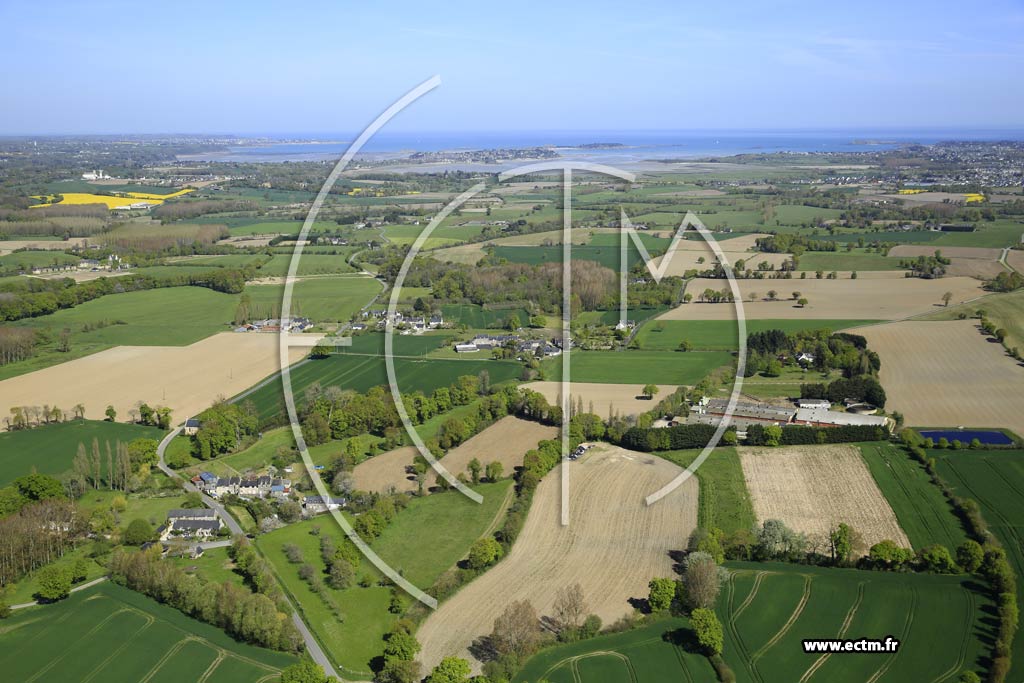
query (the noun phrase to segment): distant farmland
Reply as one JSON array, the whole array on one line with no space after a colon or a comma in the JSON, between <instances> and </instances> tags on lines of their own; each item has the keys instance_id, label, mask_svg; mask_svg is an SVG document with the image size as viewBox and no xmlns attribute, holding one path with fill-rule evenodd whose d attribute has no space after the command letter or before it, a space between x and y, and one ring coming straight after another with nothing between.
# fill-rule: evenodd
<instances>
[{"instance_id":1,"label":"distant farmland","mask_svg":"<svg viewBox=\"0 0 1024 683\"><path fill-rule=\"evenodd\" d=\"M148 681L152 683L172 683L203 680L209 683L248 683L277 677L281 669L297 661L295 657L235 642L218 628L190 619L178 611L109 582L74 595L58 604L19 611L5 621L0 636L0 666L7 681Z\"/></svg>"},{"instance_id":2,"label":"distant farmland","mask_svg":"<svg viewBox=\"0 0 1024 683\"><path fill-rule=\"evenodd\" d=\"M508 361L395 358L395 369L400 391L409 393L419 390L428 393L442 386L447 386L463 375L475 375L487 369L492 385L517 378L521 371L520 363ZM304 389L316 381L323 387L334 386L363 392L373 387L388 384L384 357L375 355L333 354L327 358L300 363L291 369L291 383L296 396L301 396ZM284 411L283 388L280 378L276 378L244 397L254 402L261 419L266 420Z\"/></svg>"},{"instance_id":3,"label":"distant farmland","mask_svg":"<svg viewBox=\"0 0 1024 683\"><path fill-rule=\"evenodd\" d=\"M593 351L572 351L571 356L570 374L573 382L605 383L693 385L712 369L722 366L735 367L735 360L731 354L723 351L696 352L682 353L637 351L615 352ZM555 357L544 360L545 381L561 381L562 358Z\"/></svg>"}]
</instances>

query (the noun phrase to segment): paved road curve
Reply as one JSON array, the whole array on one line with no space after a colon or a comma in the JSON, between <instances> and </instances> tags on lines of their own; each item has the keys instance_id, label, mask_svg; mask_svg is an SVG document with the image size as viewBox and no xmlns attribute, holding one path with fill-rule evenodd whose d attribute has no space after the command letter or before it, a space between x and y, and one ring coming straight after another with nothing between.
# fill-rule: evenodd
<instances>
[{"instance_id":1,"label":"paved road curve","mask_svg":"<svg viewBox=\"0 0 1024 683\"><path fill-rule=\"evenodd\" d=\"M159 469L174 480L178 481L187 491L199 493L203 500L210 508L214 509L225 523L233 535L246 535L238 523L219 502L203 493L190 481L182 477L168 467L165 461L165 451L170 442L182 431L182 427L178 427L167 434L157 447ZM333 678L339 678L332 664L285 593L284 598L292 612L292 621L304 639L306 651L314 661L321 666L328 675ZM220 547L230 545L231 541L219 541L219 542L203 544L204 548Z\"/></svg>"}]
</instances>

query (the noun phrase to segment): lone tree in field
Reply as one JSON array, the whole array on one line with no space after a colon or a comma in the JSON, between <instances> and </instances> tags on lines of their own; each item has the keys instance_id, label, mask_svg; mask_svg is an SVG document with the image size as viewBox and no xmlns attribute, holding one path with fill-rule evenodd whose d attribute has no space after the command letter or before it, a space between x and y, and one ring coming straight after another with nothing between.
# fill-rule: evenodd
<instances>
[{"instance_id":1,"label":"lone tree in field","mask_svg":"<svg viewBox=\"0 0 1024 683\"><path fill-rule=\"evenodd\" d=\"M683 339L678 345L677 350L683 352L688 352L692 350L693 346L692 342L687 339Z\"/></svg>"},{"instance_id":2,"label":"lone tree in field","mask_svg":"<svg viewBox=\"0 0 1024 683\"><path fill-rule=\"evenodd\" d=\"M451 656L444 658L434 669L429 676L425 679L427 683L464 683L469 680L471 669L469 664L465 659Z\"/></svg>"},{"instance_id":3,"label":"lone tree in field","mask_svg":"<svg viewBox=\"0 0 1024 683\"><path fill-rule=\"evenodd\" d=\"M769 290L768 293L768 298L773 301L776 300L777 295L777 291L775 290Z\"/></svg>"},{"instance_id":4,"label":"lone tree in field","mask_svg":"<svg viewBox=\"0 0 1024 683\"><path fill-rule=\"evenodd\" d=\"M953 293L948 291L942 295L942 300L945 307L949 307L948 306L950 302L953 297Z\"/></svg>"},{"instance_id":5,"label":"lone tree in field","mask_svg":"<svg viewBox=\"0 0 1024 683\"><path fill-rule=\"evenodd\" d=\"M860 554L864 547L861 535L848 525L841 522L837 527L830 532L829 537L830 549L833 561L838 564L844 564L849 562L855 554Z\"/></svg>"},{"instance_id":6,"label":"lone tree in field","mask_svg":"<svg viewBox=\"0 0 1024 683\"><path fill-rule=\"evenodd\" d=\"M481 463L477 458L473 458L467 465L473 484L477 484L480 483L481 473L483 468Z\"/></svg>"},{"instance_id":7,"label":"lone tree in field","mask_svg":"<svg viewBox=\"0 0 1024 683\"><path fill-rule=\"evenodd\" d=\"M558 591L554 605L554 618L561 632L578 630L585 619L587 608L581 584L577 583L570 586L564 587Z\"/></svg>"},{"instance_id":8,"label":"lone tree in field","mask_svg":"<svg viewBox=\"0 0 1024 683\"><path fill-rule=\"evenodd\" d=\"M331 350L329 346L325 344L316 344L312 349L310 354L310 358L316 359L320 359L325 358L329 355Z\"/></svg>"},{"instance_id":9,"label":"lone tree in field","mask_svg":"<svg viewBox=\"0 0 1024 683\"><path fill-rule=\"evenodd\" d=\"M131 521L124 533L123 539L126 544L131 545L141 545L153 539L153 530L150 524L145 520L140 518L136 518Z\"/></svg>"},{"instance_id":10,"label":"lone tree in field","mask_svg":"<svg viewBox=\"0 0 1024 683\"><path fill-rule=\"evenodd\" d=\"M42 568L37 575L37 584L39 588L37 595L40 600L48 602L64 599L70 594L72 578L67 568L51 565Z\"/></svg>"},{"instance_id":11,"label":"lone tree in field","mask_svg":"<svg viewBox=\"0 0 1024 683\"><path fill-rule=\"evenodd\" d=\"M322 667L309 660L303 660L282 670L280 678L280 683L327 683L328 679Z\"/></svg>"},{"instance_id":12,"label":"lone tree in field","mask_svg":"<svg viewBox=\"0 0 1024 683\"><path fill-rule=\"evenodd\" d=\"M114 422L116 421L117 413L112 405L108 405L105 410L105 414L107 421Z\"/></svg>"},{"instance_id":13,"label":"lone tree in field","mask_svg":"<svg viewBox=\"0 0 1024 683\"><path fill-rule=\"evenodd\" d=\"M809 302L807 298L803 297L798 299L797 304L802 308L807 306Z\"/></svg>"},{"instance_id":14,"label":"lone tree in field","mask_svg":"<svg viewBox=\"0 0 1024 683\"><path fill-rule=\"evenodd\" d=\"M503 464L499 461L493 461L488 463L485 469L485 475L488 481L493 482L500 480L503 474Z\"/></svg>"},{"instance_id":15,"label":"lone tree in field","mask_svg":"<svg viewBox=\"0 0 1024 683\"><path fill-rule=\"evenodd\" d=\"M659 392L659 388L654 384L646 384L642 390L642 395L646 398L644 399L650 400Z\"/></svg>"},{"instance_id":16,"label":"lone tree in field","mask_svg":"<svg viewBox=\"0 0 1024 683\"><path fill-rule=\"evenodd\" d=\"M670 578L656 578L649 581L649 591L648 602L651 612L658 612L668 610L676 593L676 588L675 581Z\"/></svg>"},{"instance_id":17,"label":"lone tree in field","mask_svg":"<svg viewBox=\"0 0 1024 683\"><path fill-rule=\"evenodd\" d=\"M722 626L716 615L712 610L704 608L696 608L692 613L690 618L691 624L694 629L698 643L703 651L709 655L718 655L722 653L724 637Z\"/></svg>"},{"instance_id":18,"label":"lone tree in field","mask_svg":"<svg viewBox=\"0 0 1024 683\"><path fill-rule=\"evenodd\" d=\"M722 579L720 569L711 555L704 552L693 552L687 556L685 562L686 568L683 577L686 599L690 606L696 608L713 608L720 591Z\"/></svg>"},{"instance_id":19,"label":"lone tree in field","mask_svg":"<svg viewBox=\"0 0 1024 683\"><path fill-rule=\"evenodd\" d=\"M513 602L495 621L490 640L498 654L502 656L512 655L521 660L533 654L539 646L542 636L539 618L532 604L527 600Z\"/></svg>"},{"instance_id":20,"label":"lone tree in field","mask_svg":"<svg viewBox=\"0 0 1024 683\"><path fill-rule=\"evenodd\" d=\"M502 547L495 539L488 537L477 540L471 547L467 560L468 566L472 569L479 570L491 565L499 559L502 553Z\"/></svg>"}]
</instances>

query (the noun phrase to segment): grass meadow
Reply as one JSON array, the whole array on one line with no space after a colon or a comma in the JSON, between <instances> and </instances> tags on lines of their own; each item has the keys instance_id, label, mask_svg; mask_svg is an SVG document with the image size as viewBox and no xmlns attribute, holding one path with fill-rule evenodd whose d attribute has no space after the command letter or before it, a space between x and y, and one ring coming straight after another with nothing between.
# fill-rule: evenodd
<instances>
[{"instance_id":1,"label":"grass meadow","mask_svg":"<svg viewBox=\"0 0 1024 683\"><path fill-rule=\"evenodd\" d=\"M118 345L161 346L186 346L218 332L228 331L238 303L238 295L221 293L198 287L173 287L108 295L68 309L63 309L48 315L17 321L14 325L48 330L54 341L38 348L35 357L0 367L0 379L16 376L95 353ZM64 329L70 330L70 351L62 352L55 350L56 339Z\"/></svg>"},{"instance_id":2,"label":"grass meadow","mask_svg":"<svg viewBox=\"0 0 1024 683\"><path fill-rule=\"evenodd\" d=\"M82 443L91 452L92 439L97 438L103 450L108 441L114 446L117 441L128 442L138 438L162 439L164 432L158 428L91 420L73 420L66 422L48 425L26 430L0 432L0 487L5 486L18 477L35 472L56 476L71 469L78 445Z\"/></svg>"},{"instance_id":3,"label":"grass meadow","mask_svg":"<svg viewBox=\"0 0 1024 683\"><path fill-rule=\"evenodd\" d=\"M324 593L339 606L343 618L337 618L322 599L298 575L299 565L291 564L285 556L284 545L293 544L300 548L305 562L325 571L319 549L319 536L310 533L314 527L340 541L344 533L329 516L321 516L261 536L256 543L274 566L289 593L295 597L310 625L332 660L342 666L347 678L370 675L370 661L382 652L384 635L399 616L389 612L390 589L377 585L377 570L365 558L356 573L356 578L369 577L371 585L367 587L356 585L340 591L325 586ZM484 498L484 504L476 504L455 491L413 499L370 547L418 587L427 588L466 554L471 544L484 533L504 511L511 479L475 487Z\"/></svg>"}]
</instances>

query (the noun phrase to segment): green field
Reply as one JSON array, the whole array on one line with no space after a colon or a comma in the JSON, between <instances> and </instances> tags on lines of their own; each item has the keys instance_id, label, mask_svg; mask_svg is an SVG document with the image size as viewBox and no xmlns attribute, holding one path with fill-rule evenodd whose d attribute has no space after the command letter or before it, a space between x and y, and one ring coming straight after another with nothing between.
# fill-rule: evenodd
<instances>
[{"instance_id":1,"label":"green field","mask_svg":"<svg viewBox=\"0 0 1024 683\"><path fill-rule=\"evenodd\" d=\"M477 375L482 370L488 370L492 385L518 378L521 372L521 364L511 361L479 360L419 359L399 357L394 359L396 377L401 391L407 394L418 390L428 393L442 386L448 386L462 375ZM291 380L294 394L301 397L303 390L312 383L319 382L322 387L335 386L362 392L374 387L388 384L385 362L382 357L375 355L334 354L326 358L300 363L291 369ZM266 419L284 410L283 386L279 377L244 397L254 402L261 418Z\"/></svg>"},{"instance_id":2,"label":"green field","mask_svg":"<svg viewBox=\"0 0 1024 683\"><path fill-rule=\"evenodd\" d=\"M56 476L71 469L78 445L82 443L90 450L93 438L98 439L103 449L108 440L113 448L117 441L128 442L137 438L148 438L160 440L165 433L160 429L128 424L89 420L73 420L26 430L0 433L0 487L5 486L16 478L35 471Z\"/></svg>"},{"instance_id":3,"label":"green field","mask_svg":"<svg viewBox=\"0 0 1024 683\"><path fill-rule=\"evenodd\" d=\"M989 648L986 642L992 631L985 613L991 609L990 600L978 583L969 577L882 573L776 564L729 563L734 576L719 599L717 609L726 631L724 657L734 670L739 682L799 681L819 657L803 654L800 641L806 638L849 637L883 638L890 635L902 641L897 655L835 655L824 660L812 677L803 680L863 683L881 671L887 681L927 681L952 679L965 669L980 670Z\"/></svg>"},{"instance_id":4,"label":"green field","mask_svg":"<svg viewBox=\"0 0 1024 683\"><path fill-rule=\"evenodd\" d=\"M91 354L118 345L163 345L186 346L218 332L228 331L237 306L238 295L220 293L201 287L173 287L109 295L47 315L19 321L13 325L48 329L55 339L65 327L70 330L70 352L61 353L55 350L52 343L40 349L33 358L0 367L0 380ZM85 332L85 326L105 325Z\"/></svg>"},{"instance_id":5,"label":"green field","mask_svg":"<svg viewBox=\"0 0 1024 683\"><path fill-rule=\"evenodd\" d=\"M807 251L799 258L799 268L803 271L813 271L817 270L830 271L877 271L900 270L899 259L860 249L849 251L843 249L833 252Z\"/></svg>"},{"instance_id":6,"label":"green field","mask_svg":"<svg viewBox=\"0 0 1024 683\"><path fill-rule=\"evenodd\" d=\"M714 671L706 657L687 651L675 642L674 633L689 631L689 620L682 618L665 619L633 630L548 649L530 659L526 665L513 679L517 683L535 683L542 680L553 683L640 683L670 681L685 681L691 683L710 683L716 680Z\"/></svg>"},{"instance_id":7,"label":"green field","mask_svg":"<svg viewBox=\"0 0 1024 683\"><path fill-rule=\"evenodd\" d=\"M522 263L532 265L547 263L554 263L561 264L563 260L563 246L515 246L495 245L494 252L496 257L505 259L512 263ZM571 255L572 261L581 261L585 260L594 261L619 273L620 268L620 249L619 244L612 246L573 246ZM631 242L628 254L628 261L630 267L639 260L640 256Z\"/></svg>"},{"instance_id":8,"label":"green field","mask_svg":"<svg viewBox=\"0 0 1024 683\"><path fill-rule=\"evenodd\" d=\"M949 502L938 487L933 484L921 464L911 458L905 450L887 442L873 442L860 445L862 456L880 489L886 498L915 550L937 543L941 544L952 550L963 543L967 537Z\"/></svg>"},{"instance_id":9,"label":"green field","mask_svg":"<svg viewBox=\"0 0 1024 683\"><path fill-rule=\"evenodd\" d=\"M643 324L636 338L642 350L663 351L675 351L684 339L689 340L695 350L735 350L738 345L738 331L736 322L729 320L708 320L694 321L672 320L656 320ZM814 330L827 328L835 331L878 322L871 320L812 320L759 319L746 321L748 334L767 330L778 329L790 333L806 330Z\"/></svg>"},{"instance_id":10,"label":"green field","mask_svg":"<svg viewBox=\"0 0 1024 683\"><path fill-rule=\"evenodd\" d=\"M870 572L778 564L727 563L732 576L719 598L716 610L725 629L724 659L731 666L739 683L823 682L908 681L953 681L963 670L983 671L991 638L990 601L977 583L968 577ZM684 619L671 619L623 633L550 649L532 658L514 680L523 683L639 683L669 681L711 683L717 679L707 661L692 651L693 633ZM801 639L834 637L883 639L890 635L902 641L897 654L846 654L827 657L803 653Z\"/></svg>"},{"instance_id":11,"label":"green field","mask_svg":"<svg viewBox=\"0 0 1024 683\"><path fill-rule=\"evenodd\" d=\"M353 249L338 247L339 254L305 253L300 257L297 272L298 276L338 274L351 273L357 270L346 262L348 255ZM259 270L260 277L282 277L287 275L292 258L291 254L274 254L269 262L262 265Z\"/></svg>"},{"instance_id":12,"label":"green field","mask_svg":"<svg viewBox=\"0 0 1024 683\"><path fill-rule=\"evenodd\" d=\"M75 265L81 261L81 257L63 253L57 250L30 250L10 253L11 254L0 255L0 273L24 271L29 273L33 267L48 267L56 265Z\"/></svg>"},{"instance_id":13,"label":"green field","mask_svg":"<svg viewBox=\"0 0 1024 683\"><path fill-rule=\"evenodd\" d=\"M530 316L529 312L520 308L498 309L485 309L478 305L472 304L449 304L441 306L441 311L445 321L467 326L472 329L484 329L498 327L504 327L506 321L513 315L517 316L521 325L526 327Z\"/></svg>"},{"instance_id":14,"label":"green field","mask_svg":"<svg viewBox=\"0 0 1024 683\"><path fill-rule=\"evenodd\" d=\"M576 382L639 384L652 383L693 385L711 370L721 366L735 366L735 361L730 353L721 351L694 352L684 353L649 351L572 351L571 356L571 378ZM557 381L561 380L562 360L559 356L542 361L546 380Z\"/></svg>"},{"instance_id":15,"label":"green field","mask_svg":"<svg viewBox=\"0 0 1024 683\"><path fill-rule=\"evenodd\" d=\"M172 683L201 680L211 683L250 683L276 676L281 669L296 661L295 657L235 642L216 627L193 620L177 611L124 588L107 582L73 595L59 604L21 610L4 622L0 634L0 666L7 681L104 681L110 683Z\"/></svg>"},{"instance_id":16,"label":"green field","mask_svg":"<svg viewBox=\"0 0 1024 683\"><path fill-rule=\"evenodd\" d=\"M937 450L929 450L927 455L936 459L939 474L952 485L957 495L975 500L981 508L982 515L1004 547L1018 579L1018 601L1024 597L1024 537L1024 463L1024 450L961 451ZM1014 679L1020 680L1019 673L1024 665L1024 636L1019 631L1013 645Z\"/></svg>"},{"instance_id":17,"label":"green field","mask_svg":"<svg viewBox=\"0 0 1024 683\"><path fill-rule=\"evenodd\" d=\"M696 472L699 483L698 525L705 529L718 528L727 535L740 530L751 530L756 526L756 520L737 452L733 447L721 447L712 451ZM658 451L655 454L685 468L690 466L701 450Z\"/></svg>"},{"instance_id":18,"label":"green field","mask_svg":"<svg viewBox=\"0 0 1024 683\"><path fill-rule=\"evenodd\" d=\"M378 280L368 277L324 277L297 281L293 287L291 310L292 316L303 316L319 322L345 322L382 291L382 285ZM279 317L284 290L284 284L247 285L245 291L251 298L253 309L253 317Z\"/></svg>"},{"instance_id":19,"label":"green field","mask_svg":"<svg viewBox=\"0 0 1024 683\"><path fill-rule=\"evenodd\" d=\"M302 550L304 561L322 570L324 565L320 557L319 538L309 533L313 526L319 527L321 533L341 539L343 532L330 517L322 516L316 519L295 524L259 537L257 544L274 566L289 592L296 598L310 625L332 659L346 669L350 676L368 675L370 660L379 655L383 647L382 637L397 617L386 610L391 590L374 584L369 587L353 586L343 591L325 587L324 592L338 604L344 616L341 620L335 617L321 599L298 576L298 565L289 563L283 551L284 544L294 544ZM474 503L455 491L415 499L395 519L371 546L379 555L416 585L425 589L464 556L472 542L483 535L505 508L512 481L508 479L492 484L483 484L475 489L484 496L484 504ZM365 559L355 576L378 577L375 568Z\"/></svg>"},{"instance_id":20,"label":"green field","mask_svg":"<svg viewBox=\"0 0 1024 683\"><path fill-rule=\"evenodd\" d=\"M1024 235L1024 223L1011 219L1001 219L993 221L983 221L977 224L975 232L944 232L931 243L937 246L962 246L999 248L1011 246L1019 243Z\"/></svg>"}]
</instances>

